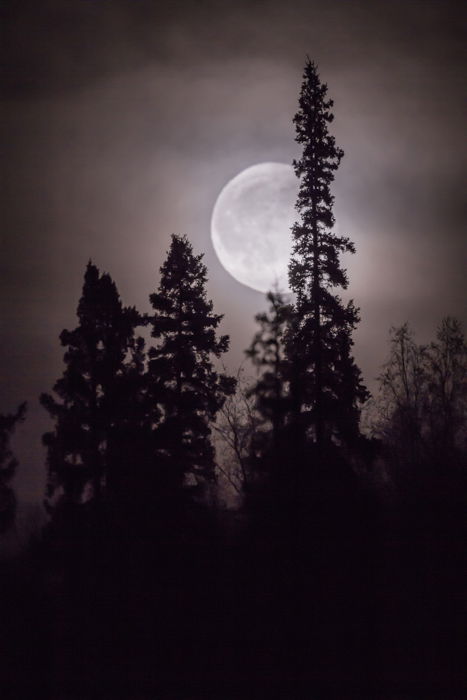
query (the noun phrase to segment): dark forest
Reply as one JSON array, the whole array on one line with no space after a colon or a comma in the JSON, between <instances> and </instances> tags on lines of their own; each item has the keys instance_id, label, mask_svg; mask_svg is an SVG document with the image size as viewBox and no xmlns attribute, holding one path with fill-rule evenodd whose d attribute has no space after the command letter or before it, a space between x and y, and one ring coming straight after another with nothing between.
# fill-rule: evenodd
<instances>
[{"instance_id":1,"label":"dark forest","mask_svg":"<svg viewBox=\"0 0 467 700\"><path fill-rule=\"evenodd\" d=\"M334 232L332 184L344 154L332 134L334 105L315 63L307 58L292 128L301 154L293 163L299 186L289 271L290 294L274 288L267 295L268 309L256 315L256 329L240 369L232 374L223 363L231 340L221 332L222 309L215 309L206 289L210 272L186 233L174 233L153 290L148 290L150 312L124 305L113 278L90 260L85 269L75 328L61 331L62 369L53 386L45 387L39 401L52 422L42 439L46 452L45 524L36 530L23 548L2 559L2 697L68 699L108 698L239 699L458 699L465 694L465 561L467 461L467 345L460 321L450 315L440 319L437 334L429 344L418 344L408 322L389 329L387 356L381 358L377 389L370 395L354 353L353 334L360 321L360 308L340 295L350 283L340 257L357 252L351 239ZM14 472L20 469L10 443L14 430L29 417L26 403L0 416L0 525L3 534L15 527Z\"/></svg>"}]
</instances>

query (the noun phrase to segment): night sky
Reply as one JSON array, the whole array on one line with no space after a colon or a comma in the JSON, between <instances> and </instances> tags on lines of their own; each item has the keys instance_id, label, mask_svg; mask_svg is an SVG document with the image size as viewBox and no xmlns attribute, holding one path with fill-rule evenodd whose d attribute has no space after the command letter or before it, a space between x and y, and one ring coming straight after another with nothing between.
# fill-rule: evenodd
<instances>
[{"instance_id":1,"label":"night sky","mask_svg":"<svg viewBox=\"0 0 467 700\"><path fill-rule=\"evenodd\" d=\"M449 313L467 323L466 293L464 88L466 61L461 2L420 0L408 1L265 0L207 1L79 0L9 1L3 7L5 65L2 119L5 164L2 195L1 412L12 411L21 400L29 400L29 414L14 443L20 462L15 488L21 499L41 499L45 472L40 437L49 419L38 403L39 392L49 391L63 369L60 330L74 327L85 265L89 258L114 278L124 303L149 311L148 294L155 289L171 233L187 234L197 252L204 252L209 272L209 292L218 313L224 313L223 331L231 335L230 369L236 370L256 328L252 317L265 306L263 295L237 283L218 263L210 239L210 216L218 194L229 179L248 166L265 161L291 162L298 154L292 126L306 53L315 61L335 103L333 131L345 154L335 182L337 230L355 241L358 253L349 261L350 293L361 308L362 321L355 335L355 355L370 388L386 355L389 326L409 320L421 341L430 341L441 318Z\"/></svg>"}]
</instances>

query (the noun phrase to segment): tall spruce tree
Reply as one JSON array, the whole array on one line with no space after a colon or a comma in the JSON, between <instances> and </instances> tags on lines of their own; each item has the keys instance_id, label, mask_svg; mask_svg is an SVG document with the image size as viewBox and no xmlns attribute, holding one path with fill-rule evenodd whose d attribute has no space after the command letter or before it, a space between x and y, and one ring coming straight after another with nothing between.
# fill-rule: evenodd
<instances>
[{"instance_id":1,"label":"tall spruce tree","mask_svg":"<svg viewBox=\"0 0 467 700\"><path fill-rule=\"evenodd\" d=\"M359 404L369 396L362 382L360 372L351 355L352 341L351 334L359 320L358 310L350 300L346 305L335 291L335 287L345 289L348 285L347 274L338 261L340 253L355 252L354 244L347 237L336 235L332 230L334 225L332 183L343 154L327 128L334 118L331 109L334 101L326 99L328 85L321 83L316 65L307 58L299 101L299 109L294 118L296 140L303 148L302 157L293 163L300 185L296 207L301 219L292 227L293 249L289 270L289 283L296 296L295 316L288 335L287 352L290 363L290 392L292 407L292 420L298 441L312 440L320 447L331 440L350 441L358 435Z\"/></svg>"},{"instance_id":2,"label":"tall spruce tree","mask_svg":"<svg viewBox=\"0 0 467 700\"><path fill-rule=\"evenodd\" d=\"M78 505L88 501L98 504L115 479L114 470L121 471L121 466L115 458L122 448L122 438L128 434L128 424L138 419L135 415L143 370L141 362L141 341L135 338L134 331L140 320L136 309L123 307L115 284L108 274L101 274L96 266L89 262L85 272L83 289L77 312L79 324L73 331L65 330L60 335L61 344L66 348L64 360L66 366L62 376L53 387L55 395L43 394L40 401L55 421L54 430L44 435L43 441L47 448L48 477L46 501L52 509L55 505Z\"/></svg>"},{"instance_id":3,"label":"tall spruce tree","mask_svg":"<svg viewBox=\"0 0 467 700\"><path fill-rule=\"evenodd\" d=\"M155 312L149 319L152 337L158 342L149 349L148 377L149 388L160 422L154 430L155 465L169 488L180 488L189 476L198 483L214 477L214 452L211 440L210 422L214 420L225 399L235 388L235 379L215 370L212 360L227 351L229 343L228 335L216 336L216 330L223 316L213 313L213 303L206 298L207 269L202 261L203 255L195 255L186 236L173 235L167 258L160 270L161 276L158 291L150 295L150 301Z\"/></svg>"}]
</instances>

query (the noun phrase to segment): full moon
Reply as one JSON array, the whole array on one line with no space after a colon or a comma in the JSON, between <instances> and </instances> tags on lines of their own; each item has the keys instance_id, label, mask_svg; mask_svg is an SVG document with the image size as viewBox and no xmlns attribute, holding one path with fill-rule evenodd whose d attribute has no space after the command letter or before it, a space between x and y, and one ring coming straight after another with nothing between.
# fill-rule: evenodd
<instances>
[{"instance_id":1,"label":"full moon","mask_svg":"<svg viewBox=\"0 0 467 700\"><path fill-rule=\"evenodd\" d=\"M241 172L226 184L220 193L214 206L211 223L211 235L214 248L222 265L238 282L264 293L274 288L288 293L288 267L291 251L291 228L298 215L294 208L298 192L298 181L291 166L283 163L267 162L249 167Z\"/></svg>"}]
</instances>

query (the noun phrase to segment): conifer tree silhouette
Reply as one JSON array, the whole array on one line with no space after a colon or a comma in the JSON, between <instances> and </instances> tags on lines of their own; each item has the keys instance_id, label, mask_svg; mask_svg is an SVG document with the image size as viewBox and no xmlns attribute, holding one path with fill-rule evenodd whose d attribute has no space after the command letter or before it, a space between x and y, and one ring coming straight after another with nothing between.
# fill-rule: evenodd
<instances>
[{"instance_id":1,"label":"conifer tree silhouette","mask_svg":"<svg viewBox=\"0 0 467 700\"><path fill-rule=\"evenodd\" d=\"M7 529L14 519L16 504L15 496L13 490L9 484L13 476L18 465L18 462L10 448L10 439L18 423L23 421L25 417L27 407L26 403L22 403L13 414L0 414L0 533Z\"/></svg>"},{"instance_id":2,"label":"conifer tree silhouette","mask_svg":"<svg viewBox=\"0 0 467 700\"><path fill-rule=\"evenodd\" d=\"M162 266L158 291L149 296L155 313L149 319L151 334L157 343L149 349L148 377L149 389L156 410L161 416L160 424L155 431L155 456L158 467L164 474L169 487L180 488L189 475L201 484L204 479L212 479L214 475L214 457L210 425L227 396L235 390L235 379L215 370L213 360L227 351L229 343L228 335L216 336L216 330L223 316L213 313L213 304L206 297L207 270L202 261L203 255L195 255L186 236L172 235L171 244L166 260Z\"/></svg>"},{"instance_id":3,"label":"conifer tree silhouette","mask_svg":"<svg viewBox=\"0 0 467 700\"><path fill-rule=\"evenodd\" d=\"M289 283L296 296L295 313L287 338L287 355L290 362L290 391L292 406L292 417L297 441L310 439L320 447L331 440L348 441L358 436L359 403L365 400L368 394L362 382L360 372L351 355L352 343L351 334L359 320L358 310L350 300L346 305L334 291L335 287L348 288L348 277L339 260L339 253L356 251L353 244L347 237L337 235L332 231L335 220L332 212L334 199L330 188L343 154L327 128L334 118L331 110L334 101L326 99L327 85L321 82L315 64L307 58L299 101L299 109L294 118L296 140L303 148L302 157L293 163L300 185L296 207L301 219L292 228L293 250L289 268Z\"/></svg>"},{"instance_id":4,"label":"conifer tree silhouette","mask_svg":"<svg viewBox=\"0 0 467 700\"><path fill-rule=\"evenodd\" d=\"M134 408L138 385L135 376L143 375L139 357L142 341L134 339L134 329L141 322L135 309L123 307L115 284L108 274L101 274L96 266L89 262L85 272L83 289L77 312L79 323L73 331L64 330L60 336L61 343L66 349L64 360L66 366L62 376L53 387L58 400L51 394L41 394L41 402L55 421L54 430L45 434L42 439L47 448L48 478L46 496L46 504L53 509L55 505L78 504L88 501L99 503L112 481L112 457L118 450L117 445ZM128 360L127 355L133 352L133 357Z\"/></svg>"}]
</instances>

